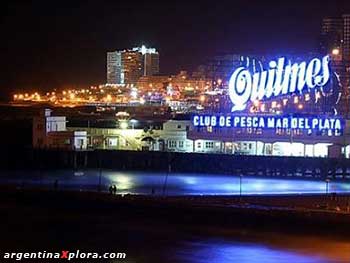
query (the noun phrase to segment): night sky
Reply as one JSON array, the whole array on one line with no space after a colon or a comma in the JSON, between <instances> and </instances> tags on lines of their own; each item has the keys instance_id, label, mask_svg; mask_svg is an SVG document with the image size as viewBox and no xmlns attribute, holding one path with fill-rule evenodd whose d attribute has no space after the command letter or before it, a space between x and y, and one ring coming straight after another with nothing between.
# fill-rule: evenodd
<instances>
[{"instance_id":1,"label":"night sky","mask_svg":"<svg viewBox=\"0 0 350 263\"><path fill-rule=\"evenodd\" d=\"M24 89L44 90L69 86L87 85L105 82L106 51L127 48L143 44L157 48L160 53L160 65L161 73L175 73L181 69L193 70L206 59L215 54L228 52L235 53L257 53L261 54L286 53L305 53L309 51L317 50L320 25L322 17L339 15L350 12L350 1L321 0L317 1L219 1L133 1L56 1L34 1L30 3L16 1L2 2L0 21L1 43L1 67L0 94L2 98L9 92Z\"/></svg>"}]
</instances>

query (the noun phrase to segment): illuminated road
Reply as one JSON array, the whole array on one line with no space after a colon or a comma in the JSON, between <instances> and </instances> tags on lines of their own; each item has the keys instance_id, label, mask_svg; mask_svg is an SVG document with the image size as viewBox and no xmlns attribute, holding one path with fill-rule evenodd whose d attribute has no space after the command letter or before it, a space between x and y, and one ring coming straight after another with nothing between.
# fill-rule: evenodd
<instances>
[{"instance_id":1,"label":"illuminated road","mask_svg":"<svg viewBox=\"0 0 350 263\"><path fill-rule=\"evenodd\" d=\"M220 175L190 174L186 174L170 173L167 177L166 173L124 172L107 171L105 170L101 172L101 184L105 191L111 183L116 185L119 193L150 194L153 188L156 194L162 194L164 189L167 195L230 195L239 194L240 188L240 178L236 176ZM61 189L84 190L97 190L100 179L100 172L95 170L90 170L86 171L72 171L30 172L25 171L9 172L0 172L0 184L12 184L28 186L34 186L53 187L55 180L58 180L58 184ZM294 179L279 179L246 177L242 177L241 186L242 194L289 194L312 193L325 193L327 188L326 182L322 181L317 181ZM329 182L329 192L334 192L341 193L350 192L350 182Z\"/></svg>"}]
</instances>

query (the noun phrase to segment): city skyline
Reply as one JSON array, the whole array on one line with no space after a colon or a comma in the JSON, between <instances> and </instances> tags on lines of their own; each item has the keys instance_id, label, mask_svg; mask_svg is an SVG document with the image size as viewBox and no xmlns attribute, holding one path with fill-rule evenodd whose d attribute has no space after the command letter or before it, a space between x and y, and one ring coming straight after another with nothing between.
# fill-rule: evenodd
<instances>
[{"instance_id":1,"label":"city skyline","mask_svg":"<svg viewBox=\"0 0 350 263\"><path fill-rule=\"evenodd\" d=\"M144 44L140 47L135 47L131 49L111 51L107 52L106 71L106 84L136 84L141 76L150 76L154 75L159 74L159 55L158 51L154 48L147 48Z\"/></svg>"},{"instance_id":2,"label":"city skyline","mask_svg":"<svg viewBox=\"0 0 350 263\"><path fill-rule=\"evenodd\" d=\"M233 4L223 1L214 6L206 0L200 4L180 3L174 5L154 2L147 5L127 3L99 5L92 2L70 4L62 2L53 9L43 2L37 1L31 4L9 3L3 11L1 27L6 37L2 44L3 56L2 71L5 77L1 79L1 95L20 89L32 88L49 89L67 86L96 84L105 82L105 55L108 50L119 50L128 47L145 45L155 47L161 55L160 74L171 74L183 69L191 71L213 55L220 53L306 53L317 49L321 23L324 17L341 15L350 11L346 1L326 1L315 10L315 2L306 3L298 2L279 4L273 1L263 2L255 1L252 6L239 1ZM242 13L248 6L250 12ZM293 19L297 14L299 19Z\"/></svg>"},{"instance_id":3,"label":"city skyline","mask_svg":"<svg viewBox=\"0 0 350 263\"><path fill-rule=\"evenodd\" d=\"M0 10L0 109L0 155L1 235L0 244L3 261L40 262L44 260L77 262L230 263L350 262L350 0L303 0L285 1L271 0L167 1L161 0L135 1L95 1L91 0L29 1L11 0L4 3Z\"/></svg>"}]
</instances>

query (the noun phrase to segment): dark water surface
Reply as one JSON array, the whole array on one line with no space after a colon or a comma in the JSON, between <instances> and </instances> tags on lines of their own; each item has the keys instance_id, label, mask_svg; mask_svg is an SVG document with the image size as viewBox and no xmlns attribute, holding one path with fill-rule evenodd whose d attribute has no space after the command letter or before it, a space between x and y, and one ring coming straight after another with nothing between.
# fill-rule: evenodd
<instances>
[{"instance_id":1,"label":"dark water surface","mask_svg":"<svg viewBox=\"0 0 350 263\"><path fill-rule=\"evenodd\" d=\"M293 240L282 236L282 239L287 238L288 241L285 240L279 244L267 244L264 242L259 243L259 241L251 242L240 242L223 239L203 239L184 242L178 247L171 249L170 255L173 254L173 258L168 258L174 262L204 263L209 262L222 263L226 262L255 263L261 262L272 263L276 263L293 262L297 263L326 262L350 262L350 243L333 241L304 239L300 238Z\"/></svg>"},{"instance_id":2,"label":"dark water surface","mask_svg":"<svg viewBox=\"0 0 350 263\"><path fill-rule=\"evenodd\" d=\"M174 226L165 222L161 225L142 219L142 213L139 219L132 218L133 223L123 219L115 222L111 219L96 216L98 224L94 221L90 221L79 214L72 214L69 221L66 215L39 215L41 210L34 211L29 207L27 211L19 212L14 217L18 219L19 225L9 228L8 235L21 250L28 243L33 231L37 231L38 246L41 247L40 242L49 244L52 238L62 239L63 243L70 249L81 246L92 250L97 249L112 252L126 252L128 257L124 260L112 260L107 262L149 263L224 263L229 262L248 263L315 263L350 262L350 241L324 237L293 236L289 234L254 233L222 228L213 230L201 229L194 231L179 230ZM168 195L206 194L213 195L224 195L239 194L240 184L240 178L236 176L195 174L157 173L104 171L100 172L95 170L83 171L71 171L34 172L18 171L16 172L0 172L0 183L28 186L52 187L56 179L60 188L69 190L96 190L100 180L106 191L109 184L116 184L120 193L150 194L153 187L157 194L161 194L165 186ZM265 179L249 177L242 177L242 194L277 194L324 193L326 189L326 183L321 181L299 180L293 179ZM330 182L328 191L345 192L350 192L350 183ZM33 227L30 222L22 227L19 218L28 216L37 225ZM18 242L12 234L19 235ZM16 229L18 233L14 233L12 229ZM20 240L24 240L20 247Z\"/></svg>"},{"instance_id":3,"label":"dark water surface","mask_svg":"<svg viewBox=\"0 0 350 263\"><path fill-rule=\"evenodd\" d=\"M233 262L244 263L259 263L263 262L270 263L313 263L350 262L350 242L333 240L324 238L293 236L274 234L269 234L262 235L253 235L247 234L243 236L238 235L229 237L211 235L206 237L202 235L182 236L177 235L176 240L162 239L151 239L145 247L144 242L138 246L131 245L127 251L128 259L125 261L130 263L147 262L161 263L165 262L174 263L229 263Z\"/></svg>"}]
</instances>

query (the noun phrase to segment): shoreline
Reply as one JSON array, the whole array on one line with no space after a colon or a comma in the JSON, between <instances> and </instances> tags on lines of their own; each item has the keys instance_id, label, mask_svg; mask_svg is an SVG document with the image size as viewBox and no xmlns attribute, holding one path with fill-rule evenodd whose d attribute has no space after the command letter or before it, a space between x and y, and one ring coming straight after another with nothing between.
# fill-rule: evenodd
<instances>
[{"instance_id":1,"label":"shoreline","mask_svg":"<svg viewBox=\"0 0 350 263\"><path fill-rule=\"evenodd\" d=\"M350 213L330 210L303 209L299 206L275 206L276 201L287 201L292 204L301 203L307 204L325 197L320 195L306 196L265 196L243 197L240 201L238 196L232 197L192 196L160 197L136 195L110 195L105 193L89 192L51 191L34 189L30 190L19 190L2 187L0 194L1 202L1 209L8 215L3 219L2 225L13 224L35 225L43 220L54 221L56 213L69 221L72 215L78 221L89 220L98 220L102 218L113 221L117 224L137 225L149 222L161 225L165 223L177 228L203 229L220 228L224 232L249 230L260 233L273 232L297 235L311 235L341 239L347 239L350 232ZM349 199L349 195L341 197Z\"/></svg>"}]
</instances>

